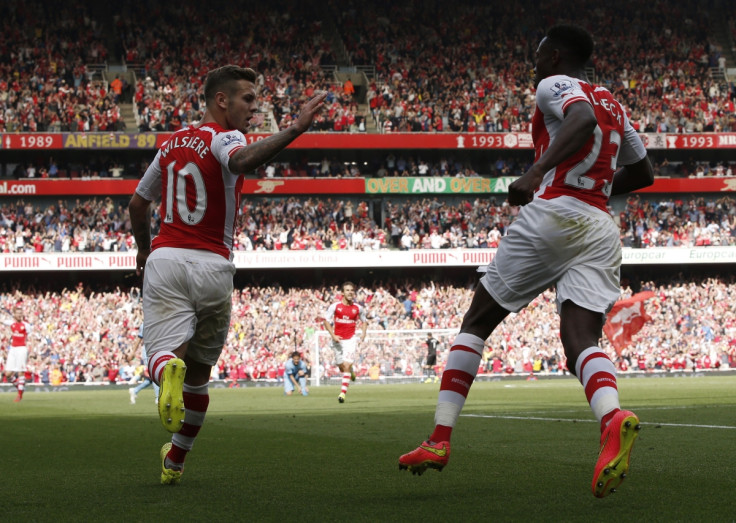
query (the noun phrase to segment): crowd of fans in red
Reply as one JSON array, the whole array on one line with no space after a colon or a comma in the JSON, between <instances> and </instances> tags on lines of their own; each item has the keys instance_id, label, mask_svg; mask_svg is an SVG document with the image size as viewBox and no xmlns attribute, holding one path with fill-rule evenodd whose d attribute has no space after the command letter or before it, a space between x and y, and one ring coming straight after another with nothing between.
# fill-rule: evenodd
<instances>
[{"instance_id":1,"label":"crowd of fans in red","mask_svg":"<svg viewBox=\"0 0 736 523\"><path fill-rule=\"evenodd\" d=\"M244 198L234 237L234 250L239 251L264 250L343 250L485 248L496 248L519 210L500 198L451 199L434 197L397 199L386 197L384 209L373 209L366 200L337 197L290 196L292 197ZM60 200L52 204L39 204L27 199L0 203L0 252L124 252L135 249L126 202L107 197L72 201ZM668 196L660 199L635 196L614 198L611 210L614 220L620 225L622 245L626 248L736 246L736 199L730 196ZM159 212L154 210L151 230L156 234L160 221Z\"/></svg>"},{"instance_id":2,"label":"crowd of fans in red","mask_svg":"<svg viewBox=\"0 0 736 523\"><path fill-rule=\"evenodd\" d=\"M138 290L96 290L83 286L58 292L15 287L5 284L0 297L0 315L10 319L12 306L19 304L32 329L29 339L31 374L33 382L55 384L78 382L126 383L140 371L141 350L137 338L142 317ZM643 287L656 293L645 306L652 319L619 355L605 338L602 345L622 371L703 371L736 367L736 317L731 306L736 299L736 281L730 276L663 284L645 283ZM290 288L273 285L239 287L233 295L232 326L221 358L213 378L225 380L279 380L284 362L292 351L300 350L311 363L314 349L320 349L320 368L311 371L322 378L340 375L331 358L329 337L315 337L321 326L320 318L331 302L340 298L338 285ZM445 282L434 285L410 279L358 285L357 301L366 307L370 331L430 329L457 329L472 295L472 286ZM559 338L553 293L545 292L523 311L509 317L487 342L481 365L481 373L523 375L533 372L565 373L565 362ZM413 337L388 337L370 333L359 349L357 372L360 377L422 376L422 365L426 352L426 332ZM438 369L440 373L454 334L440 334ZM10 330L0 332L0 361L4 361ZM630 289L624 289L622 296L631 295Z\"/></svg>"},{"instance_id":3,"label":"crowd of fans in red","mask_svg":"<svg viewBox=\"0 0 736 523\"><path fill-rule=\"evenodd\" d=\"M238 12L225 2L125 5L108 26L84 0L51 5L37 0L13 0L0 4L0 132L122 131L121 102L134 102L142 131L171 131L197 121L202 113L202 81L208 69L231 62L255 68L259 74L261 113L275 116L258 129L265 132L290 125L302 102L319 88L330 92L323 114L315 120L314 131L359 131L365 128L357 103L364 102L382 132L500 132L528 130L535 99L530 70L540 31L561 13L574 12L595 32L601 50L592 66L597 82L607 86L626 106L635 127L646 132L736 131L733 85L711 76L711 70L726 67L707 12L694 1L642 3L630 0L608 5L583 0L498 3L454 2L450 12L442 2L329 2L318 9L308 2L277 1ZM516 210L499 200L386 199L380 215L363 199L292 197L244 200L236 238L236 249L343 249L496 247ZM136 339L141 317L138 292L77 288L56 292L13 287L6 281L0 297L2 315L20 303L32 328L31 378L37 382L126 382L141 369ZM709 370L736 366L736 320L728 305L736 299L733 277L710 280L646 285L657 294L647 305L652 319L620 356L603 342L621 370ZM308 354L315 349L320 315L337 296L337 286L286 289L276 286L247 286L234 293L233 325L216 376L221 379L279 379L284 360L294 348ZM124 202L105 198L40 205L30 201L1 202L0 252L126 251L135 248ZM690 197L659 200L634 197L614 203L612 214L619 224L624 247L736 245L736 204L731 197ZM471 296L471 286L408 281L361 284L358 300L367 307L372 329L457 328ZM490 337L482 363L484 373L565 372L552 296L546 292L524 311L512 317ZM419 376L425 349L422 337L399 343L368 337L358 359L358 375ZM336 65L344 50L352 64L376 68L364 95L335 80L327 66ZM101 80L94 66L121 59L139 72L136 85ZM386 175L475 175L467 164L452 172L417 160L403 169L382 165ZM335 375L328 347L320 347L326 368L312 370L319 376ZM357 176L352 168L327 166L328 176ZM452 335L441 338L440 368ZM0 356L4 358L9 332L0 334ZM523 167L500 167L497 174L518 174Z\"/></svg>"},{"instance_id":4,"label":"crowd of fans in red","mask_svg":"<svg viewBox=\"0 0 736 523\"><path fill-rule=\"evenodd\" d=\"M70 131L74 132L122 130L118 94L110 91L110 86L99 79L93 80L89 66L104 63L110 58L102 25L90 15L89 6L77 1L52 5L38 0L24 1L13 0L0 5L1 28L0 35L0 132Z\"/></svg>"},{"instance_id":5,"label":"crowd of fans in red","mask_svg":"<svg viewBox=\"0 0 736 523\"><path fill-rule=\"evenodd\" d=\"M354 62L376 66L377 77L369 91L371 112L384 131L408 131L499 132L528 130L534 108L532 73L534 51L550 22L568 14L595 34L599 51L591 65L592 80L607 87L625 106L636 129L649 132L689 132L730 131L736 129L733 85L712 76L711 69L726 68L721 43L714 38L716 21L696 1L642 4L634 0L604 4L577 0L539 3L515 2L506 4L467 2L453 2L451 16L447 16L447 5L441 2L351 3L341 9L340 26L347 28L344 39Z\"/></svg>"},{"instance_id":6,"label":"crowd of fans in red","mask_svg":"<svg viewBox=\"0 0 736 523\"><path fill-rule=\"evenodd\" d=\"M712 69L725 71L724 53L712 27L718 22L694 0L645 4L632 0L610 4L591 4L589 0L508 3L501 5L459 1L450 10L440 1L366 2L345 1L320 4L284 0L238 10L223 2L125 5L109 22L86 0L75 0L51 8L42 2L13 0L0 7L4 25L0 35L0 131L121 131L120 104L124 98L135 103L142 131L171 131L197 121L203 112L202 81L208 69L230 62L252 67L258 71L262 114L273 114L275 121L259 128L266 132L290 125L302 104L317 88L330 92L323 114L315 120L314 131L353 131L365 129L357 102L365 103L382 131L443 132L499 132L528 130L535 103L531 72L535 47L549 21L571 12L596 35L600 51L591 65L596 81L608 87L625 104L635 127L648 132L735 131L734 84L711 74ZM376 70L362 90L335 80L329 67L343 62ZM127 85L112 74L103 82L94 65L117 62L127 64L139 74L135 85ZM213 10L228 16L211 17Z\"/></svg>"}]
</instances>

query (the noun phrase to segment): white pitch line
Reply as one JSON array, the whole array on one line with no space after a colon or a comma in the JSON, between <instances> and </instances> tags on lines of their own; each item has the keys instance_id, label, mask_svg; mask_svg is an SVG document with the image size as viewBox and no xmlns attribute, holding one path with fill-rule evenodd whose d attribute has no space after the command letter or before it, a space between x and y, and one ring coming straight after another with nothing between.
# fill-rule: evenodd
<instances>
[{"instance_id":1,"label":"white pitch line","mask_svg":"<svg viewBox=\"0 0 736 523\"><path fill-rule=\"evenodd\" d=\"M500 419L525 420L546 421L565 421L585 423L598 423L597 420L585 419L570 419L558 418L538 417L530 416L526 417L520 416L483 415L478 414L462 414L461 417L489 418ZM705 425L695 424L678 424L670 423L648 422L641 422L642 425L651 425L677 427L702 428L722 429L731 430L736 430L736 426Z\"/></svg>"}]
</instances>

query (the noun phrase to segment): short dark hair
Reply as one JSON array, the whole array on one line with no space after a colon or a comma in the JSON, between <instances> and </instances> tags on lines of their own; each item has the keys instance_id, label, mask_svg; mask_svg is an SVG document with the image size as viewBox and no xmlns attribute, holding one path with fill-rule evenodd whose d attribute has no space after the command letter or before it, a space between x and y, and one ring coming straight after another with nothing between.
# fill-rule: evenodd
<instances>
[{"instance_id":1,"label":"short dark hair","mask_svg":"<svg viewBox=\"0 0 736 523\"><path fill-rule=\"evenodd\" d=\"M346 281L342 284L341 288L343 289L347 286L352 286L354 290L356 287L354 283L350 281Z\"/></svg>"},{"instance_id":2,"label":"short dark hair","mask_svg":"<svg viewBox=\"0 0 736 523\"><path fill-rule=\"evenodd\" d=\"M301 355L299 351L295 351L291 353L291 358L295 357L296 356L302 357L301 356Z\"/></svg>"},{"instance_id":3,"label":"short dark hair","mask_svg":"<svg viewBox=\"0 0 736 523\"><path fill-rule=\"evenodd\" d=\"M213 101L217 92L226 91L229 95L234 89L234 83L240 80L244 80L255 83L257 76L256 72L250 68L245 68L234 65L226 65L219 68L211 70L207 75L205 82L204 88L205 104Z\"/></svg>"},{"instance_id":4,"label":"short dark hair","mask_svg":"<svg viewBox=\"0 0 736 523\"><path fill-rule=\"evenodd\" d=\"M578 66L583 66L590 58L594 49L594 42L591 34L585 29L576 25L559 24L552 27L547 31L546 36L549 41L554 45L558 45L565 48L571 60Z\"/></svg>"}]
</instances>

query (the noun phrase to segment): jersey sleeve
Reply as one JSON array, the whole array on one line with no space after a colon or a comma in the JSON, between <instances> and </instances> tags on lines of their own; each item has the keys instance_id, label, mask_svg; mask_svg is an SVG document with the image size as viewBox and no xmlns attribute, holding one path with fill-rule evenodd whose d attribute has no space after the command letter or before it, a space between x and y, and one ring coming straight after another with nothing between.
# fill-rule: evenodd
<instances>
[{"instance_id":1,"label":"jersey sleeve","mask_svg":"<svg viewBox=\"0 0 736 523\"><path fill-rule=\"evenodd\" d=\"M641 160L646 156L647 152L638 134L631 124L624 111L624 136L621 144L621 148L617 160L617 166L631 165Z\"/></svg>"},{"instance_id":2,"label":"jersey sleeve","mask_svg":"<svg viewBox=\"0 0 736 523\"><path fill-rule=\"evenodd\" d=\"M565 112L572 103L583 101L590 104L590 102L577 81L570 77L561 75L555 75L544 79L538 84L536 95L536 103L540 110L546 115L550 115L555 117L561 121L564 117Z\"/></svg>"},{"instance_id":3,"label":"jersey sleeve","mask_svg":"<svg viewBox=\"0 0 736 523\"><path fill-rule=\"evenodd\" d=\"M158 199L161 195L161 189L162 185L160 164L161 152L159 149L154 159L148 167L140 181L135 192L148 201L152 201Z\"/></svg>"},{"instance_id":4,"label":"jersey sleeve","mask_svg":"<svg viewBox=\"0 0 736 523\"><path fill-rule=\"evenodd\" d=\"M245 136L242 132L235 130L228 131L219 133L214 136L211 143L211 151L221 165L228 167L229 161L233 154L242 148L246 146L247 142Z\"/></svg>"},{"instance_id":5,"label":"jersey sleeve","mask_svg":"<svg viewBox=\"0 0 736 523\"><path fill-rule=\"evenodd\" d=\"M334 320L335 311L337 306L337 303L332 303L324 313L322 316L323 319L328 321L331 322Z\"/></svg>"}]
</instances>

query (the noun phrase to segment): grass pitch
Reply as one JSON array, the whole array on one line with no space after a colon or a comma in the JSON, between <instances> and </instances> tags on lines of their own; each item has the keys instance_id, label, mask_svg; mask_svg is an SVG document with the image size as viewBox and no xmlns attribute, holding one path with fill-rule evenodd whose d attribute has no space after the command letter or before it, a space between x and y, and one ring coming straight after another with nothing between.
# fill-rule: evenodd
<instances>
[{"instance_id":1,"label":"grass pitch","mask_svg":"<svg viewBox=\"0 0 736 523\"><path fill-rule=\"evenodd\" d=\"M646 521L734 521L736 425L736 376L720 376L650 379L621 378L619 383L622 405L638 413L643 427L634 449L630 474L617 493L601 500L592 496L590 488L600 432L575 379L476 382L453 435L452 458L442 474L429 469L422 477L398 470L397 456L414 448L431 432L438 385L351 385L345 405L337 402L338 387L312 387L310 397L285 397L281 388L212 389L207 421L189 456L181 486L159 486L159 448L170 438L159 423L150 388L140 393L137 405L130 405L126 386L101 391L27 392L22 403L13 403L14 393L0 394L0 518L4 521L313 521L614 521L620 519Z\"/></svg>"}]
</instances>

